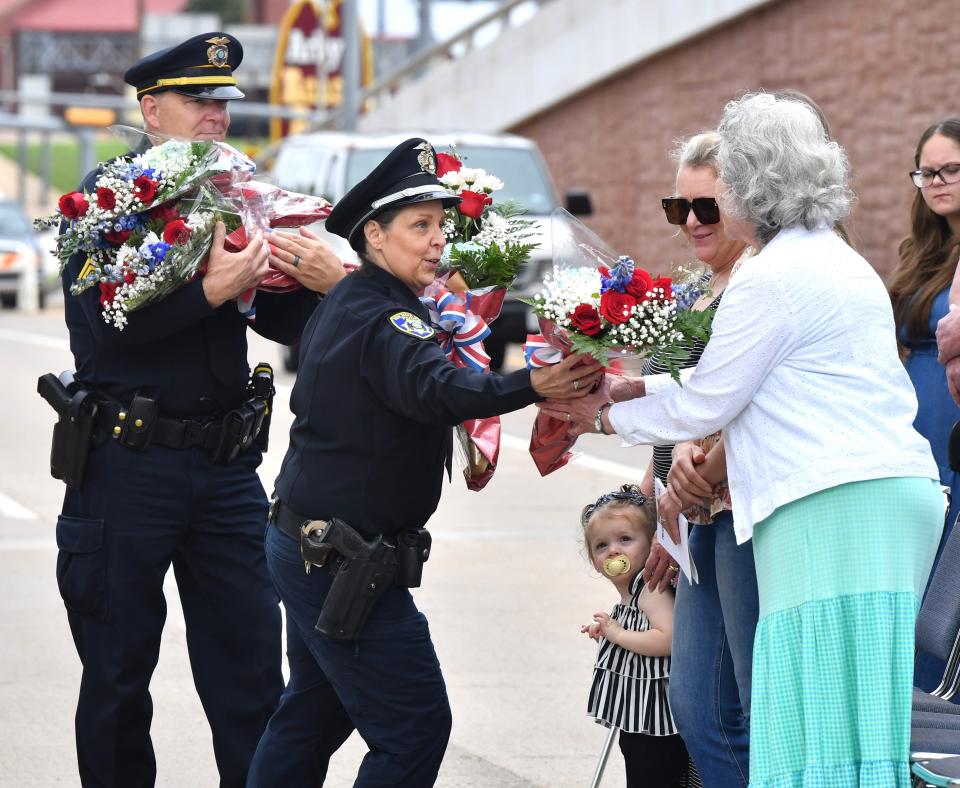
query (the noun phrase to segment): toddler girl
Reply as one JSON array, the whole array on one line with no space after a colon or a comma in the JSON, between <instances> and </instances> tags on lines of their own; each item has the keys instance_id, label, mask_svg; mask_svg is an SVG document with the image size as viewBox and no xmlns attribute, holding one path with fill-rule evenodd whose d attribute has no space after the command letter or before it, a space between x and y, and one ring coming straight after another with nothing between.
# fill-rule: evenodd
<instances>
[{"instance_id":1,"label":"toddler girl","mask_svg":"<svg viewBox=\"0 0 960 788\"><path fill-rule=\"evenodd\" d=\"M608 577L621 596L610 614L599 612L593 615L594 623L582 626L581 631L600 642L587 711L598 723L620 728L619 744L625 760L628 788L675 788L686 785L688 761L687 751L674 723L667 699L673 617L673 591L658 592L644 587L642 569L649 553L656 526L654 504L634 485L623 485L619 490L605 494L582 510L581 523L587 554L594 567Z\"/></svg>"}]
</instances>

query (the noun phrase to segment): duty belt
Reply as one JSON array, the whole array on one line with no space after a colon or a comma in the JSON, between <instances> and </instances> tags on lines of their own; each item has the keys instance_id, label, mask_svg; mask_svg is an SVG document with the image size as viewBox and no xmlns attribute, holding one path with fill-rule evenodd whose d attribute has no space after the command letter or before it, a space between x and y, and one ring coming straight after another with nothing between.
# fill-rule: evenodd
<instances>
[{"instance_id":1,"label":"duty belt","mask_svg":"<svg viewBox=\"0 0 960 788\"><path fill-rule=\"evenodd\" d=\"M301 527L314 519L297 513L277 498L273 498L270 506L269 521L277 526L279 530L299 543L301 538ZM314 521L320 523L322 528L323 521Z\"/></svg>"},{"instance_id":2,"label":"duty belt","mask_svg":"<svg viewBox=\"0 0 960 788\"><path fill-rule=\"evenodd\" d=\"M206 420L178 419L155 416L149 436L149 444L177 449L194 448L213 450L219 442L222 426L222 415ZM135 433L145 427L144 419L132 411L132 409L113 402L101 403L98 413L98 426L102 438L110 437L119 439L125 434Z\"/></svg>"}]
</instances>

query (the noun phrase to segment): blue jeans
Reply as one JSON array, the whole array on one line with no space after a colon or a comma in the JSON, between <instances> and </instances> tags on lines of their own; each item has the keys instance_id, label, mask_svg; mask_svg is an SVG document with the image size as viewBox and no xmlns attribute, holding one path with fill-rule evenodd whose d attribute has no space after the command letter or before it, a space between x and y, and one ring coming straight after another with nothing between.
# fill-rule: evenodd
<instances>
[{"instance_id":1,"label":"blue jeans","mask_svg":"<svg viewBox=\"0 0 960 788\"><path fill-rule=\"evenodd\" d=\"M335 640L317 632L314 627L332 581L328 569L314 568L306 575L298 543L271 525L266 532L267 566L286 610L290 679L257 749L248 775L247 788L312 788L323 783L330 757L356 728L369 747L353 788L427 788L433 785L450 735L451 715L446 690L425 617L417 609L408 589L392 585L378 600L358 641Z\"/></svg>"},{"instance_id":2,"label":"blue jeans","mask_svg":"<svg viewBox=\"0 0 960 788\"><path fill-rule=\"evenodd\" d=\"M689 542L691 555L699 573L699 583L691 586L681 577L677 589L673 635L669 698L675 721L706 788L744 788L749 783L749 718L753 644L758 615L757 583L751 544L737 545L730 511L716 515L712 525L692 526Z\"/></svg>"}]
</instances>

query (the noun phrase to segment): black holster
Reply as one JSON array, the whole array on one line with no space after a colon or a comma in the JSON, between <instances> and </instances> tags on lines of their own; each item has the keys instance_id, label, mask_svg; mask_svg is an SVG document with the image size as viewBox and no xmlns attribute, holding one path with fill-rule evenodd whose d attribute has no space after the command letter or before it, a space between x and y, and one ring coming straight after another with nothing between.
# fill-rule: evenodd
<instances>
[{"instance_id":1,"label":"black holster","mask_svg":"<svg viewBox=\"0 0 960 788\"><path fill-rule=\"evenodd\" d=\"M56 411L58 420L54 427L50 463L52 476L63 481L72 489L81 489L87 457L92 447L97 420L98 405L94 392L82 389L73 379L73 374L65 371L59 377L49 372L38 379L38 392Z\"/></svg>"},{"instance_id":2,"label":"black holster","mask_svg":"<svg viewBox=\"0 0 960 788\"><path fill-rule=\"evenodd\" d=\"M343 521L332 517L320 533L301 536L303 555L327 544L336 554L338 559L329 566L333 580L315 627L318 632L338 640L357 640L377 600L395 581L397 574L396 549L379 537L369 542ZM306 540L306 552L302 545Z\"/></svg>"}]
</instances>

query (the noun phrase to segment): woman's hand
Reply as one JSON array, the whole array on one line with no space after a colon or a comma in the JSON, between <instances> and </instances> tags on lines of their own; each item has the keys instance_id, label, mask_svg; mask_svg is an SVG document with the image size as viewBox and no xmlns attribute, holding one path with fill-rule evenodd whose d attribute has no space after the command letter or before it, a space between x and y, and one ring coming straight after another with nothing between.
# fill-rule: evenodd
<instances>
[{"instance_id":1,"label":"woman's hand","mask_svg":"<svg viewBox=\"0 0 960 788\"><path fill-rule=\"evenodd\" d=\"M668 485L685 508L697 504L701 504L703 499L711 495L713 487L698 471L696 467L702 465L706 461L706 456L699 446L693 442L684 442L676 445L673 450L673 458L671 468L668 475Z\"/></svg>"},{"instance_id":2,"label":"woman's hand","mask_svg":"<svg viewBox=\"0 0 960 788\"><path fill-rule=\"evenodd\" d=\"M555 400L571 400L581 398L587 398L594 386L603 376L603 366L590 355L571 354L558 363L530 371L531 384L537 394L545 398Z\"/></svg>"},{"instance_id":3,"label":"woman's hand","mask_svg":"<svg viewBox=\"0 0 960 788\"><path fill-rule=\"evenodd\" d=\"M596 612L593 617L595 624L590 627L596 626L599 633L601 635L611 642L616 642L616 638L623 632L623 628L621 624L607 613L603 612Z\"/></svg>"},{"instance_id":4,"label":"woman's hand","mask_svg":"<svg viewBox=\"0 0 960 788\"><path fill-rule=\"evenodd\" d=\"M599 623L595 622L588 625L582 625L580 629L581 633L587 634L593 641L598 641L600 637L601 631Z\"/></svg>"},{"instance_id":5,"label":"woman's hand","mask_svg":"<svg viewBox=\"0 0 960 788\"><path fill-rule=\"evenodd\" d=\"M276 231L269 234L270 254L269 262L272 266L295 279L308 289L315 292L325 294L347 274L343 265L329 244L307 228L301 226L299 234Z\"/></svg>"},{"instance_id":6,"label":"woman's hand","mask_svg":"<svg viewBox=\"0 0 960 788\"><path fill-rule=\"evenodd\" d=\"M679 521L679 515L686 507L669 484L657 500L657 509L659 518L665 530L675 544L679 544L680 540Z\"/></svg>"},{"instance_id":7,"label":"woman's hand","mask_svg":"<svg viewBox=\"0 0 960 788\"><path fill-rule=\"evenodd\" d=\"M659 591L663 591L668 587L670 582L677 574L679 569L667 552L655 538L652 545L651 550L643 570L644 581L649 588L655 588Z\"/></svg>"},{"instance_id":8,"label":"woman's hand","mask_svg":"<svg viewBox=\"0 0 960 788\"><path fill-rule=\"evenodd\" d=\"M597 432L595 425L595 417L600 406L610 401L608 391L602 384L598 391L576 400L558 401L560 398L549 399L545 402L537 403L537 407L552 417L569 423L571 437L584 433Z\"/></svg>"}]
</instances>

